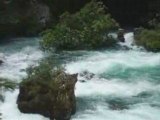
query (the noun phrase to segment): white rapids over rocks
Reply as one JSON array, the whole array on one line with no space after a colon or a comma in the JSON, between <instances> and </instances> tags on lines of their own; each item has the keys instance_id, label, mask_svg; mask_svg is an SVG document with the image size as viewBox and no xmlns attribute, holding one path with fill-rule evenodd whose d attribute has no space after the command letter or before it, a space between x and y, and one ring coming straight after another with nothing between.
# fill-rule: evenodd
<instances>
[{"instance_id":1,"label":"white rapids over rocks","mask_svg":"<svg viewBox=\"0 0 160 120\"><path fill-rule=\"evenodd\" d=\"M34 65L38 63L36 62L45 56L39 48L39 39L37 38L17 38L19 39L14 39L11 43L7 44L4 44L0 46L0 51L3 56L4 63L0 67L0 77L15 81L20 82L22 78L23 78L26 76L26 72L24 70L31 65ZM17 97L19 92L20 91L16 90L12 92L6 91L8 92L3 91L5 95L5 101L4 103L0 103L0 113L2 113L2 117L1 115L0 118L2 118L2 120L49 120L39 115L32 115L20 113L20 112L17 107L16 102Z\"/></svg>"},{"instance_id":2,"label":"white rapids over rocks","mask_svg":"<svg viewBox=\"0 0 160 120\"><path fill-rule=\"evenodd\" d=\"M119 50L91 51L86 51L87 55L77 57L76 60L70 61L65 64L66 71L69 73L81 73L85 71L96 75L88 81L86 77L79 76L79 80L76 85L76 89L75 91L77 99L77 112L72 118L72 120L160 120L160 81L160 53L154 53L150 52L142 51L137 47L132 45L134 41L133 36L133 32L125 34L126 43L118 43L122 46L126 46L132 49L128 50ZM16 80L18 80L25 76L26 73L22 71L31 64L36 64L36 62L44 56L42 52L38 49L37 45L30 46L30 44L11 54L5 53L6 57L6 62L0 69L0 76ZM0 105L0 111L2 114L2 120L49 120L39 115L24 114L19 112L18 108L17 110L16 100L18 93L18 89L13 92L5 92L5 102ZM113 100L118 100L122 103L119 107L124 105L128 109L123 109L117 110L111 109L110 104L113 105ZM81 82L81 80L85 80L87 82Z\"/></svg>"}]
</instances>

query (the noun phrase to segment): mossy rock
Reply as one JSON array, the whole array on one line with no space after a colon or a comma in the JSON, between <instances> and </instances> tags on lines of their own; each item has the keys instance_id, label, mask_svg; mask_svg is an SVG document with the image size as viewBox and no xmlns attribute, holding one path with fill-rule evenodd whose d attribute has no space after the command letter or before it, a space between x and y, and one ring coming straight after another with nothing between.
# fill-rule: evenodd
<instances>
[{"instance_id":1,"label":"mossy rock","mask_svg":"<svg viewBox=\"0 0 160 120\"><path fill-rule=\"evenodd\" d=\"M52 120L54 119L59 120L69 120L72 114L74 114L76 110L76 100L74 92L76 81L77 83L77 74L70 75L65 73L63 70L53 70L53 68L49 65L44 64L29 70L29 74L27 78L20 84L20 93L19 93L17 101L18 107L21 112L27 113L31 113L40 114L44 116L48 117Z\"/></svg>"}]
</instances>

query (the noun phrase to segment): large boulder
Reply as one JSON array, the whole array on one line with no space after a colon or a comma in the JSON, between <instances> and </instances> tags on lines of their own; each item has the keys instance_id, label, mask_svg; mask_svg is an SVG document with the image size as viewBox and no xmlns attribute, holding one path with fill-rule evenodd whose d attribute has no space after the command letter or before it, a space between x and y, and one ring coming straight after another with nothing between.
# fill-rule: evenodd
<instances>
[{"instance_id":1,"label":"large boulder","mask_svg":"<svg viewBox=\"0 0 160 120\"><path fill-rule=\"evenodd\" d=\"M76 100L74 92L76 81L77 83L77 74L70 75L63 72L61 72L49 80L49 81L44 79L38 80L29 80L23 81L20 85L20 92L18 96L17 102L19 110L24 113L31 113L40 114L46 117L49 117L50 119L51 120L69 120L72 114L74 114L76 110Z\"/></svg>"}]
</instances>

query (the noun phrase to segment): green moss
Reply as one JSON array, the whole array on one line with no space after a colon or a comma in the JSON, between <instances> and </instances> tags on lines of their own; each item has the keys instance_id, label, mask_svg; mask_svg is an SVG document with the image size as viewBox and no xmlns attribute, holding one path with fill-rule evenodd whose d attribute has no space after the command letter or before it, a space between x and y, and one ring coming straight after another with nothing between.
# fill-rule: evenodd
<instances>
[{"instance_id":1,"label":"green moss","mask_svg":"<svg viewBox=\"0 0 160 120\"><path fill-rule=\"evenodd\" d=\"M49 50L53 49L60 50L67 50L86 49L93 49L102 47L111 46L115 43L114 39L108 36L108 32L111 30L118 28L118 24L112 19L110 15L105 13L105 8L102 2L98 2L92 1L84 6L80 11L74 14L71 14L67 12L62 15L61 14L60 21L56 26L51 29L44 32L43 33L43 40L41 44L43 48Z\"/></svg>"},{"instance_id":2,"label":"green moss","mask_svg":"<svg viewBox=\"0 0 160 120\"><path fill-rule=\"evenodd\" d=\"M136 38L136 43L139 45L144 46L147 50L156 52L160 51L160 29L149 30L145 29L146 30L142 30L139 34L137 34L135 38Z\"/></svg>"}]
</instances>

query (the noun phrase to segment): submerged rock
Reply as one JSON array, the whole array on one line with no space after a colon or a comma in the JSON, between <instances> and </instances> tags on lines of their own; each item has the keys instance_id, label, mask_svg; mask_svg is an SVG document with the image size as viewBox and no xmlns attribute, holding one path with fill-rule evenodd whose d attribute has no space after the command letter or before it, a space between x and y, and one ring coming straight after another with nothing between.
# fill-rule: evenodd
<instances>
[{"instance_id":1,"label":"submerged rock","mask_svg":"<svg viewBox=\"0 0 160 120\"><path fill-rule=\"evenodd\" d=\"M4 63L4 61L2 60L0 60L0 65Z\"/></svg>"},{"instance_id":2,"label":"submerged rock","mask_svg":"<svg viewBox=\"0 0 160 120\"><path fill-rule=\"evenodd\" d=\"M4 62L4 60L5 58L3 53L0 53L0 64L1 66Z\"/></svg>"},{"instance_id":3,"label":"submerged rock","mask_svg":"<svg viewBox=\"0 0 160 120\"><path fill-rule=\"evenodd\" d=\"M95 75L94 73L91 73L87 71L82 71L84 72L80 73L80 76L86 78L87 80L91 80Z\"/></svg>"},{"instance_id":4,"label":"submerged rock","mask_svg":"<svg viewBox=\"0 0 160 120\"><path fill-rule=\"evenodd\" d=\"M83 80L78 80L82 83L85 83L87 81Z\"/></svg>"},{"instance_id":5,"label":"submerged rock","mask_svg":"<svg viewBox=\"0 0 160 120\"><path fill-rule=\"evenodd\" d=\"M76 100L74 92L76 81L77 83L77 74L70 75L63 72L60 73L55 76L55 77L48 81L45 79L33 80L25 81L20 84L20 92L18 96L17 102L19 110L24 113L35 113L40 114L46 117L49 117L50 119L51 120L69 120L72 114L74 114L76 111Z\"/></svg>"},{"instance_id":6,"label":"submerged rock","mask_svg":"<svg viewBox=\"0 0 160 120\"><path fill-rule=\"evenodd\" d=\"M109 104L109 108L113 110L120 110L129 109L128 105L123 101L117 100L113 100L108 102Z\"/></svg>"},{"instance_id":7,"label":"submerged rock","mask_svg":"<svg viewBox=\"0 0 160 120\"><path fill-rule=\"evenodd\" d=\"M124 33L124 29L119 29L117 35L119 41L121 42L125 42Z\"/></svg>"}]
</instances>

